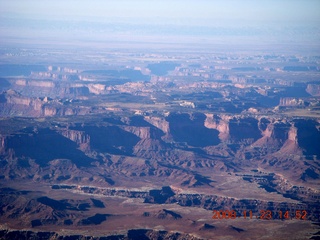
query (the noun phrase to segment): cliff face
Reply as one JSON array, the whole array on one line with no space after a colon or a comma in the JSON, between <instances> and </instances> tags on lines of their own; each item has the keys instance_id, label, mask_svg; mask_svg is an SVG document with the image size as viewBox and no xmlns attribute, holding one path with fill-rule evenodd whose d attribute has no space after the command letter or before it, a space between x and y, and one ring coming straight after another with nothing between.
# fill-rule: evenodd
<instances>
[{"instance_id":1,"label":"cliff face","mask_svg":"<svg viewBox=\"0 0 320 240\"><path fill-rule=\"evenodd\" d=\"M61 89L61 95L68 97L85 96L89 94L90 93L90 89L88 87L84 86L71 86L69 87L68 87Z\"/></svg>"},{"instance_id":2,"label":"cliff face","mask_svg":"<svg viewBox=\"0 0 320 240\"><path fill-rule=\"evenodd\" d=\"M33 159L40 166L46 166L49 161L56 159L73 159L75 164L79 166L87 166L91 164L92 159L88 158L84 153L77 149L77 145L76 143L61 135L57 131L50 129L47 128L43 129L26 129L21 133L16 134L2 137L2 151L6 157L7 153L13 152L14 157L21 159Z\"/></svg>"},{"instance_id":3,"label":"cliff face","mask_svg":"<svg viewBox=\"0 0 320 240\"><path fill-rule=\"evenodd\" d=\"M315 159L313 158L319 159L320 153L320 149L319 145L320 141L320 125L319 121L298 119L294 121L294 126L295 126L297 130L296 134L291 135L295 140L298 145L303 149L303 153L307 159Z\"/></svg>"},{"instance_id":4,"label":"cliff face","mask_svg":"<svg viewBox=\"0 0 320 240\"><path fill-rule=\"evenodd\" d=\"M84 131L70 130L62 130L60 133L64 136L77 143L78 144L83 144L90 143L90 136L86 135Z\"/></svg>"},{"instance_id":5,"label":"cliff face","mask_svg":"<svg viewBox=\"0 0 320 240\"><path fill-rule=\"evenodd\" d=\"M15 91L11 90L8 90L0 94L0 97L2 101L0 101L0 114L6 116L6 115L15 114L26 116L39 116L43 113L46 114L46 110L42 108L45 103L44 101L38 98L25 97ZM55 114L55 112L50 114Z\"/></svg>"},{"instance_id":6,"label":"cliff face","mask_svg":"<svg viewBox=\"0 0 320 240\"><path fill-rule=\"evenodd\" d=\"M266 123L266 120L261 118L260 123L265 121L266 125L265 127L260 127L262 137L255 142L253 144L254 147L258 147L267 149L268 152L271 153L279 150L289 138L289 137L291 126L289 123L270 119Z\"/></svg>"},{"instance_id":7,"label":"cliff face","mask_svg":"<svg viewBox=\"0 0 320 240\"><path fill-rule=\"evenodd\" d=\"M48 96L54 98L69 98L81 96L86 96L92 93L99 93L105 88L97 84L89 84L75 83L68 81L51 81L47 80L19 79L11 79L11 86L14 90L18 91L22 94L27 97L33 97Z\"/></svg>"},{"instance_id":8,"label":"cliff face","mask_svg":"<svg viewBox=\"0 0 320 240\"><path fill-rule=\"evenodd\" d=\"M206 116L200 113L192 114L179 114L171 113L166 119L169 123L169 132L175 142L184 142L189 145L195 147L204 147L212 145L216 145L220 143L220 140L218 136L219 132L215 129L210 129L205 127L205 122Z\"/></svg>"},{"instance_id":9,"label":"cliff face","mask_svg":"<svg viewBox=\"0 0 320 240\"><path fill-rule=\"evenodd\" d=\"M258 124L258 120L254 118L233 118L229 120L230 138L233 142L238 141L252 142L262 137L261 131L259 129Z\"/></svg>"},{"instance_id":10,"label":"cliff face","mask_svg":"<svg viewBox=\"0 0 320 240\"><path fill-rule=\"evenodd\" d=\"M225 115L177 113L162 117L124 116L105 115L98 121L99 116L89 116L75 122L61 118L48 118L44 121L33 121L32 127L18 128L15 121L1 119L0 124L12 127L11 133L1 132L0 139L0 179L5 182L24 182L43 186L36 194L51 193L60 188L55 200L48 195L37 198L31 192L29 201L21 192L14 198L0 189L0 218L4 222L15 216L30 227L57 225L63 226L72 222L73 227L82 226L95 216L98 210L93 208L94 214L87 215L92 205L91 201L84 201L85 197L92 198L96 195L107 204L111 204L108 197L115 196L123 198L141 198L137 201L126 200L129 204L137 202L141 208L142 202L151 204L168 204L175 207L194 207L208 209L224 209L251 210L257 213L272 206L275 212L281 209L306 209L310 215L309 221L317 214L319 194L315 189L303 187L319 182L320 172L317 164L320 154L318 146L320 123L314 120L292 119L282 120L265 117L229 116ZM260 198L256 200L241 199L241 193L232 191L249 191L245 187L251 188ZM301 201L304 205L279 203L284 197L290 200ZM173 213L162 210L155 216L163 216L170 220ZM28 126L30 119L19 119L19 125ZM71 201L64 199L78 193L80 197L75 198ZM172 184L177 188L155 188ZM270 203L262 199L267 196L271 198ZM51 191L47 191L48 184L53 184ZM116 205L107 205L111 210ZM310 156L313 161L306 160ZM224 189L225 184L231 184ZM269 195L266 191L275 193ZM6 238L8 233L2 233Z\"/></svg>"},{"instance_id":11,"label":"cliff face","mask_svg":"<svg viewBox=\"0 0 320 240\"><path fill-rule=\"evenodd\" d=\"M313 158L319 158L320 154L317 144L320 140L319 122L314 120L304 120L302 119L289 121L263 117L261 118L245 117L241 116L233 117L222 114L218 115L210 114L202 115L172 114L166 119L169 123L169 132L172 136L174 141L181 142L185 142L189 145L194 146L202 146L200 147L211 146L210 151L213 155L215 150L221 152L228 150L224 147L223 149L217 147L213 148L212 146L224 144L234 146L240 151L243 147L247 147L245 151L251 151L249 147L259 149L261 152L256 154L263 155L277 153L277 157L281 156L286 157L289 155L301 155L303 153L306 157ZM211 129L216 131L211 133ZM202 139L211 139L205 141Z\"/></svg>"},{"instance_id":12,"label":"cliff face","mask_svg":"<svg viewBox=\"0 0 320 240\"><path fill-rule=\"evenodd\" d=\"M307 91L310 95L315 96L320 96L320 84L308 84L307 86L306 93Z\"/></svg>"},{"instance_id":13,"label":"cliff face","mask_svg":"<svg viewBox=\"0 0 320 240\"><path fill-rule=\"evenodd\" d=\"M88 84L88 88L90 93L97 94L102 94L106 92L105 89L106 91L106 86L102 84Z\"/></svg>"},{"instance_id":14,"label":"cliff face","mask_svg":"<svg viewBox=\"0 0 320 240\"><path fill-rule=\"evenodd\" d=\"M239 117L233 117L224 115L202 114L170 114L167 118L137 117L124 119L118 124L112 124L108 123L108 126L98 126L88 125L69 128L64 128L52 129L49 135L40 133L50 130L42 130L39 132L31 132L30 136L24 134L2 137L2 150L10 145L6 145L7 141L12 142L11 146L15 148L19 145L29 144L44 136L51 137L55 134L68 139L75 144L75 146L83 151L95 150L119 154L136 154L147 153L152 151L159 150L159 154L166 151L170 152L178 146L183 149L203 148L210 149L211 154L231 153L235 153L246 147L246 152L251 148L260 149L262 155L277 153L280 154L300 154L302 150L304 155L309 158L320 157L320 151L317 143L320 142L320 123L314 120L303 120L281 121L276 119ZM57 109L44 108L44 113L46 116L55 114ZM21 141L25 140L24 144L18 144L17 140Z\"/></svg>"},{"instance_id":15,"label":"cliff face","mask_svg":"<svg viewBox=\"0 0 320 240\"><path fill-rule=\"evenodd\" d=\"M305 104L304 100L302 99L290 97L285 97L287 98L280 98L280 101L279 106L286 106L291 107L300 106L304 106Z\"/></svg>"},{"instance_id":16,"label":"cliff face","mask_svg":"<svg viewBox=\"0 0 320 240\"><path fill-rule=\"evenodd\" d=\"M2 111L9 111L13 108L21 112L21 114L26 112L31 111L39 113L41 109L43 102L41 99L37 98L31 98L23 96L15 91L13 90L9 90L3 93L2 93L0 97L2 100L0 103L2 105Z\"/></svg>"},{"instance_id":17,"label":"cliff face","mask_svg":"<svg viewBox=\"0 0 320 240\"><path fill-rule=\"evenodd\" d=\"M60 159L67 159L77 168L99 164L107 164L108 170L123 171L130 175L146 175L173 176L188 185L207 184L205 180L184 169L195 169L203 167L220 171L236 171L244 164L259 163L271 168L293 169L297 177L308 179L308 175L317 177L317 170L312 166L304 165L304 159L320 159L320 151L318 145L320 141L320 125L318 121L298 119L285 120L263 117L250 117L206 114L181 114L177 113L162 117L145 117L141 116L113 118L107 118L99 123L97 122L79 123L62 126L58 125L35 128L26 128L20 131L1 135L1 147L0 152L5 166L1 174L6 178L10 178L10 172L20 173L22 169L16 171L16 164L27 167L24 170L37 165L35 172L47 166L54 168L53 161ZM43 178L44 171L36 178ZM26 171L22 175L29 176Z\"/></svg>"},{"instance_id":18,"label":"cliff face","mask_svg":"<svg viewBox=\"0 0 320 240\"><path fill-rule=\"evenodd\" d=\"M29 97L23 96L19 93L13 90L9 90L0 94L0 116L7 116L12 115L16 116L33 117L61 116L80 115L84 115L94 111L98 112L101 110L94 107L86 107L70 106L72 100L67 101L57 100L53 100L46 96L42 98L34 97ZM82 91L87 91L86 89L78 88L69 88L64 90L66 95L71 92L76 95L81 95Z\"/></svg>"},{"instance_id":19,"label":"cliff face","mask_svg":"<svg viewBox=\"0 0 320 240\"><path fill-rule=\"evenodd\" d=\"M55 86L54 82L50 81L38 80L31 80L19 79L14 82L14 83L19 86L24 86L24 87L28 86L37 87L52 88L56 87Z\"/></svg>"},{"instance_id":20,"label":"cliff face","mask_svg":"<svg viewBox=\"0 0 320 240\"><path fill-rule=\"evenodd\" d=\"M312 120L305 120L299 119L287 124L282 128L278 130L277 139L281 147L277 153L279 157L279 154L284 157L293 156L302 156L307 159L319 159L320 154L319 145L320 139L319 122Z\"/></svg>"},{"instance_id":21,"label":"cliff face","mask_svg":"<svg viewBox=\"0 0 320 240\"><path fill-rule=\"evenodd\" d=\"M5 154L7 150L6 143L6 136L4 136L0 135L0 154L3 155Z\"/></svg>"},{"instance_id":22,"label":"cliff face","mask_svg":"<svg viewBox=\"0 0 320 240\"><path fill-rule=\"evenodd\" d=\"M152 134L154 138L158 137L154 130L149 127L142 127L128 126L124 126L123 129L134 134L138 137L143 139L150 138Z\"/></svg>"},{"instance_id":23,"label":"cliff face","mask_svg":"<svg viewBox=\"0 0 320 240\"><path fill-rule=\"evenodd\" d=\"M79 145L79 149L85 152L89 151L90 149L90 136L83 131L71 130L68 129L60 131L60 134L74 142L78 144L76 145Z\"/></svg>"},{"instance_id":24,"label":"cliff face","mask_svg":"<svg viewBox=\"0 0 320 240\"><path fill-rule=\"evenodd\" d=\"M163 131L164 133L168 133L169 131L169 122L166 121L165 118L157 117L147 116L143 119L148 122L149 122L149 123Z\"/></svg>"},{"instance_id":25,"label":"cliff face","mask_svg":"<svg viewBox=\"0 0 320 240\"><path fill-rule=\"evenodd\" d=\"M231 118L230 116L223 115L219 116L211 114L206 114L206 119L204 123L204 126L211 129L215 129L219 131L219 138L223 141L224 141L228 140L230 136L229 134L230 132L229 125L228 123Z\"/></svg>"}]
</instances>

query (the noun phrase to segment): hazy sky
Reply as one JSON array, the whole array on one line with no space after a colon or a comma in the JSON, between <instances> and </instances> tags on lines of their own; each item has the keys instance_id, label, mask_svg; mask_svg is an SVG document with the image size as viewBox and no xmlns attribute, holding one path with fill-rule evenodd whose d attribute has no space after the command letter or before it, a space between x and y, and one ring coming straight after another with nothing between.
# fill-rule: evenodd
<instances>
[{"instance_id":1,"label":"hazy sky","mask_svg":"<svg viewBox=\"0 0 320 240\"><path fill-rule=\"evenodd\" d=\"M105 38L116 35L140 36L145 35L151 36L182 35L191 35L195 36L204 35L249 36L260 35L281 36L292 35L292 39L301 37L305 39L310 36L319 41L320 11L320 0L314 0L180 0L75 0L0 0L0 37L4 38L25 37L30 38L34 36L42 37L46 35L50 36L81 37L94 39ZM91 36L83 36L86 31Z\"/></svg>"},{"instance_id":2,"label":"hazy sky","mask_svg":"<svg viewBox=\"0 0 320 240\"><path fill-rule=\"evenodd\" d=\"M63 0L1 0L0 3L1 14L15 14L22 15L26 17L37 18L76 18L87 19L91 17L104 19L117 18L121 19L126 18L134 19L163 20L189 21L193 23L200 21L212 21L216 20L227 21L236 21L240 20L249 21L259 21L268 22L272 21L289 22L299 22L320 21L320 1L316 0L219 0L134 0Z\"/></svg>"}]
</instances>

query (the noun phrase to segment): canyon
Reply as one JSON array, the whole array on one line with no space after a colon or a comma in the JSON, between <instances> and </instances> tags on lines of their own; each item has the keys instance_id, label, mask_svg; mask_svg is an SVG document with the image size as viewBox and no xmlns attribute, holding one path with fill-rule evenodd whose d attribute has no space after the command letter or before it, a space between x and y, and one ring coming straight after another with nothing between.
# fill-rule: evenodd
<instances>
[{"instance_id":1,"label":"canyon","mask_svg":"<svg viewBox=\"0 0 320 240\"><path fill-rule=\"evenodd\" d=\"M150 60L150 55L133 55L106 67L105 63L100 65L31 65L16 66L8 63L0 67L0 167L0 238L53 239L208 239L227 237L231 239L262 239L265 235L273 239L285 239L289 236L294 236L298 239L317 239L319 235L320 128L318 67L314 63L317 58L303 58L290 68L280 55L271 63L267 57L250 56L255 62L258 58L263 67L240 65L250 57L236 56L228 60L218 56L199 59L195 53L193 63L189 63L190 54L180 54L180 60L171 62ZM225 214L215 218L214 211ZM272 68L276 62L279 66L278 70ZM303 76L309 81L300 81Z\"/></svg>"}]
</instances>

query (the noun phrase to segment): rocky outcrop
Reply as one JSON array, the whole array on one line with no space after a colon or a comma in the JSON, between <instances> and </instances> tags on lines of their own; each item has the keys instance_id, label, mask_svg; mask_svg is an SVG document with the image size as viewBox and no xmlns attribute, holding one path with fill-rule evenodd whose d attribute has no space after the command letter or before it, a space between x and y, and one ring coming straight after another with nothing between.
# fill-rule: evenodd
<instances>
[{"instance_id":1,"label":"rocky outcrop","mask_svg":"<svg viewBox=\"0 0 320 240\"><path fill-rule=\"evenodd\" d=\"M155 214L155 218L156 217L160 219L170 219L177 220L182 218L183 217L179 214L173 211L165 209L163 209L159 211Z\"/></svg>"},{"instance_id":2,"label":"rocky outcrop","mask_svg":"<svg viewBox=\"0 0 320 240\"><path fill-rule=\"evenodd\" d=\"M272 122L268 121L269 124L267 124L266 128L263 127L259 129L262 130L262 137L252 144L252 146L256 147L265 148L270 153L274 152L279 150L289 138L290 129L292 125L286 122L277 121L277 120L274 121L271 119Z\"/></svg>"},{"instance_id":3,"label":"rocky outcrop","mask_svg":"<svg viewBox=\"0 0 320 240\"><path fill-rule=\"evenodd\" d=\"M84 115L90 112L94 111L99 112L100 110L96 108L85 107L71 106L72 100L62 101L58 99L54 100L48 97L49 96L39 98L37 97L28 97L24 96L17 92L13 90L8 90L0 94L0 116L7 116L11 115L15 116L34 117L43 117L79 115ZM74 91L73 94L78 94L79 89L81 92L81 88L68 88L67 92Z\"/></svg>"},{"instance_id":4,"label":"rocky outcrop","mask_svg":"<svg viewBox=\"0 0 320 240\"><path fill-rule=\"evenodd\" d=\"M142 139L148 139L152 137L156 138L157 137L155 131L149 127L142 127L128 126L124 126L123 129L134 134L138 137ZM154 136L151 136L152 135Z\"/></svg>"},{"instance_id":5,"label":"rocky outcrop","mask_svg":"<svg viewBox=\"0 0 320 240\"><path fill-rule=\"evenodd\" d=\"M64 136L75 142L80 145L81 144L85 144L90 142L90 136L86 135L84 131L70 130L61 130L60 133Z\"/></svg>"},{"instance_id":6,"label":"rocky outcrop","mask_svg":"<svg viewBox=\"0 0 320 240\"><path fill-rule=\"evenodd\" d=\"M40 87L51 88L55 87L55 86L54 82L50 81L38 80L29 80L21 79L17 79L15 82L16 85L20 86L24 86L24 87L28 86L35 87Z\"/></svg>"},{"instance_id":7,"label":"rocky outcrop","mask_svg":"<svg viewBox=\"0 0 320 240\"><path fill-rule=\"evenodd\" d=\"M91 123L79 125L61 127L30 129L26 129L22 132L1 136L1 152L6 159L21 158L34 160L39 166L44 166L54 159L69 159L79 166L83 164L91 164L93 158L108 162L107 164L112 168L116 165L118 170L125 167L128 161L119 162L115 165L111 160L110 155L141 158L152 160L152 162L166 163L163 169L146 163L143 167L133 161L128 168L132 170L126 174L147 175L163 175L167 171L168 176L172 175L175 166L194 169L204 167L210 168L221 171L236 171L242 165L244 160L263 162L271 167L290 166L300 170L296 172L298 178L304 174L308 167L303 164L303 159L319 159L320 154L318 144L320 140L319 129L319 122L314 120L292 119L283 120L263 117L248 117L206 114L198 114L171 114L165 119L156 118L153 123L157 124L161 122L165 127L165 132L148 122L152 118L140 117L110 119L98 124ZM182 176L179 181L189 181L188 186L197 185L198 179L191 179L194 174ZM47 114L57 110L49 108Z\"/></svg>"},{"instance_id":8,"label":"rocky outcrop","mask_svg":"<svg viewBox=\"0 0 320 240\"><path fill-rule=\"evenodd\" d=\"M25 129L25 132L9 136L5 136L2 141L5 148L1 151L5 154L13 151L16 158L28 158L33 159L41 166L46 166L49 161L56 159L72 159L73 162L79 166L88 166L92 160L84 154L84 153L77 149L77 144L53 130L49 129Z\"/></svg>"},{"instance_id":9,"label":"rocky outcrop","mask_svg":"<svg viewBox=\"0 0 320 240\"><path fill-rule=\"evenodd\" d=\"M5 240L18 239L51 239L70 240L83 239L87 240L91 239L96 240L140 240L142 239L147 240L159 239L168 240L172 239L181 240L200 240L200 238L194 236L189 234L180 233L176 232L160 231L149 229L131 229L133 230L128 230L126 234L120 234L105 236L94 236L78 234L72 235L62 235L58 233L54 232L45 232L25 230L0 230L0 235L1 239Z\"/></svg>"},{"instance_id":10,"label":"rocky outcrop","mask_svg":"<svg viewBox=\"0 0 320 240\"><path fill-rule=\"evenodd\" d=\"M102 94L106 93L106 86L102 84L88 84L87 86L89 90L90 93L97 94Z\"/></svg>"},{"instance_id":11,"label":"rocky outcrop","mask_svg":"<svg viewBox=\"0 0 320 240\"><path fill-rule=\"evenodd\" d=\"M84 131L73 130L65 129L67 130L62 130L61 129L60 134L78 144L80 149L85 152L90 150L90 136L85 133Z\"/></svg>"},{"instance_id":12,"label":"rocky outcrop","mask_svg":"<svg viewBox=\"0 0 320 240\"><path fill-rule=\"evenodd\" d=\"M112 154L116 154L132 155L133 148L141 139L131 132L125 130L118 126L93 126L89 125L89 126L71 128L69 129L85 133L86 139L90 138L90 149L101 152L105 153L107 152ZM144 134L142 133L146 133L142 130L139 132L139 129L134 129L139 133Z\"/></svg>"},{"instance_id":13,"label":"rocky outcrop","mask_svg":"<svg viewBox=\"0 0 320 240\"><path fill-rule=\"evenodd\" d=\"M320 124L318 119L318 121L309 119L310 120L298 119L294 121L294 125L296 129L290 136L292 140L295 140L298 145L303 149L303 153L307 159L319 159L320 153L319 143L320 141Z\"/></svg>"},{"instance_id":14,"label":"rocky outcrop","mask_svg":"<svg viewBox=\"0 0 320 240\"><path fill-rule=\"evenodd\" d=\"M280 101L279 106L291 107L304 106L305 104L304 100L299 98L287 97L285 98L280 98Z\"/></svg>"},{"instance_id":15,"label":"rocky outcrop","mask_svg":"<svg viewBox=\"0 0 320 240\"><path fill-rule=\"evenodd\" d=\"M90 89L88 87L84 86L72 86L64 88L61 91L61 95L66 97L70 97L85 96L89 95L90 91Z\"/></svg>"},{"instance_id":16,"label":"rocky outcrop","mask_svg":"<svg viewBox=\"0 0 320 240\"><path fill-rule=\"evenodd\" d=\"M102 194L108 196L119 196L131 198L143 198L145 203L160 204L166 204L176 203L181 206L192 207L199 207L210 210L231 209L237 209L237 214L240 214L244 211L252 211L252 214L259 215L259 211L268 209L276 213L281 210L286 209L302 209L307 211L308 213L307 219L311 220L315 220L319 210L317 207L317 201L320 197L319 193L317 192L306 189L299 189L295 186L285 189L281 189L281 187L272 184L273 179L272 176L255 176L251 177L246 176L245 179L251 181L257 178L259 184L268 191L272 191L271 189L288 198L292 198L296 200L300 199L300 196L307 194L309 195L311 202L297 203L271 202L262 200L250 199L241 199L215 195L196 194L184 193L174 188L167 186L160 189L152 189L148 191L141 191L126 189L113 189L89 187L76 188L84 193L97 194ZM167 212L165 215L176 215ZM278 190L274 190L275 187Z\"/></svg>"},{"instance_id":17,"label":"rocky outcrop","mask_svg":"<svg viewBox=\"0 0 320 240\"><path fill-rule=\"evenodd\" d=\"M166 118L156 117L147 116L143 119L146 121L163 131L164 133L168 133L169 131L169 123L164 119Z\"/></svg>"},{"instance_id":18,"label":"rocky outcrop","mask_svg":"<svg viewBox=\"0 0 320 240\"><path fill-rule=\"evenodd\" d=\"M310 95L315 96L320 96L320 84L308 84L307 86L306 93L307 91Z\"/></svg>"},{"instance_id":19,"label":"rocky outcrop","mask_svg":"<svg viewBox=\"0 0 320 240\"><path fill-rule=\"evenodd\" d=\"M35 111L40 111L42 106L43 102L41 99L37 98L32 98L23 96L15 91L13 90L8 90L1 94L2 96L3 101L2 102L3 104L12 105L12 107L15 107L15 105L19 105L17 107L18 110L20 104L21 105L26 109L24 111L31 109Z\"/></svg>"},{"instance_id":20,"label":"rocky outcrop","mask_svg":"<svg viewBox=\"0 0 320 240\"><path fill-rule=\"evenodd\" d=\"M229 139L230 135L229 134L229 125L228 123L231 118L231 116L223 115L220 116L211 114L206 114L206 119L204 123L204 126L211 129L215 129L219 131L219 139L220 137L221 141L225 141Z\"/></svg>"}]
</instances>

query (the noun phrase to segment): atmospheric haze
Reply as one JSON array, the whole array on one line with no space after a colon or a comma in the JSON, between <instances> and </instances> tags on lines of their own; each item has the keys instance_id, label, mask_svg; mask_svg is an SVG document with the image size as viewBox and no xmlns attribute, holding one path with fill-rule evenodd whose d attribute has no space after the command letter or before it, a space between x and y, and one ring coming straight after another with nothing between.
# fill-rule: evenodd
<instances>
[{"instance_id":1,"label":"atmospheric haze","mask_svg":"<svg viewBox=\"0 0 320 240\"><path fill-rule=\"evenodd\" d=\"M131 1L126 0L114 1L22 1L18 0L12 1L5 1L1 0L0 5L1 30L0 34L3 44L20 44L28 42L53 42L75 44L88 42L92 43L109 41L142 42L182 42L223 43L227 42L240 44L265 43L281 43L310 44L319 51L320 29L320 1L248 1L190 1L149 1L145 0Z\"/></svg>"},{"instance_id":2,"label":"atmospheric haze","mask_svg":"<svg viewBox=\"0 0 320 240\"><path fill-rule=\"evenodd\" d=\"M170 0L95 0L91 1L77 0L0 0L0 239L93 239L136 240L173 239L177 240L224 239L236 240L253 239L320 239L320 1L316 0Z\"/></svg>"}]
</instances>

